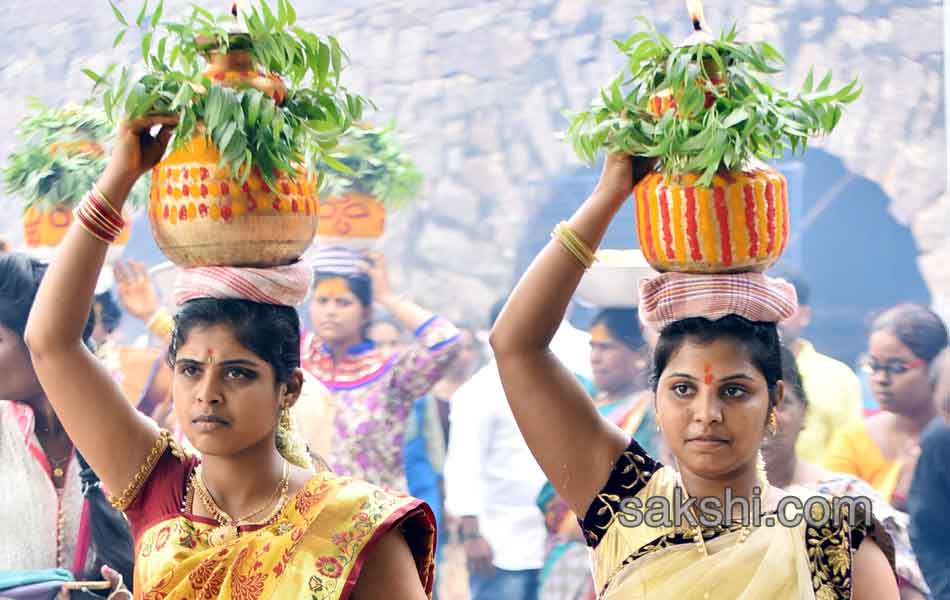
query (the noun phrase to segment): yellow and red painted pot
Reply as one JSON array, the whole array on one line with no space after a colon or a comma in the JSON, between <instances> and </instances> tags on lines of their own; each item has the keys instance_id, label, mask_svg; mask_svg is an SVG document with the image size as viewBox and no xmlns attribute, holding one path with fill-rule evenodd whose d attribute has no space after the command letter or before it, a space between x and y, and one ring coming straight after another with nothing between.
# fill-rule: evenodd
<instances>
[{"instance_id":1,"label":"yellow and red painted pot","mask_svg":"<svg viewBox=\"0 0 950 600\"><path fill-rule=\"evenodd\" d=\"M696 174L676 175L668 178L658 171L648 174L634 188L638 233L641 248L649 264L660 272L717 273L764 271L777 261L786 247L789 235L788 191L786 178L774 168L762 165L744 171L722 172L715 175L709 188L694 185L700 176Z\"/></svg>"},{"instance_id":2,"label":"yellow and red painted pot","mask_svg":"<svg viewBox=\"0 0 950 600\"><path fill-rule=\"evenodd\" d=\"M220 153L204 135L201 125L198 131L187 145L171 153L154 169L149 204L149 216L153 234L160 249L169 259L180 267L217 266L250 266L265 267L289 264L301 257L313 241L318 221L318 194L316 177L300 169L292 179L285 173L275 173L276 189L270 189L257 168L253 168L246 181L240 185L228 167L219 167ZM262 71L247 50L212 54L206 76L226 87L259 89L280 104L286 96L286 89L280 76Z\"/></svg>"},{"instance_id":3,"label":"yellow and red painted pot","mask_svg":"<svg viewBox=\"0 0 950 600\"><path fill-rule=\"evenodd\" d=\"M22 220L25 245L30 248L55 247L61 243L74 219L72 210L63 206L47 208L33 207L26 208ZM126 245L129 241L131 229L131 220L126 216L126 225L119 237L114 244L118 246Z\"/></svg>"},{"instance_id":4,"label":"yellow and red painted pot","mask_svg":"<svg viewBox=\"0 0 950 600\"><path fill-rule=\"evenodd\" d=\"M319 221L317 235L317 242L322 245L341 245L357 247L369 247L384 234L386 215L385 206L374 197L363 194L352 193L323 199L319 203Z\"/></svg>"},{"instance_id":5,"label":"yellow and red painted pot","mask_svg":"<svg viewBox=\"0 0 950 600\"><path fill-rule=\"evenodd\" d=\"M318 221L318 194L316 177L301 171L292 180L285 174L278 174L275 190L271 190L255 166L245 183L237 184L228 167L218 167L220 153L200 132L184 147L173 152L153 169L149 208L149 217L154 238L164 254L179 267L218 266L275 266L289 264L301 257L313 241Z\"/></svg>"}]
</instances>

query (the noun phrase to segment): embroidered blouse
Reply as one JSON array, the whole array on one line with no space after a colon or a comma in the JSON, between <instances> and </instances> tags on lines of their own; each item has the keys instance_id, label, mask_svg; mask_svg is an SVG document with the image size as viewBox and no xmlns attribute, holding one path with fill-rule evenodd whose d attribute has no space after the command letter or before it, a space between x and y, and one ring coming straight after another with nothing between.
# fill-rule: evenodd
<instances>
[{"instance_id":1,"label":"embroidered blouse","mask_svg":"<svg viewBox=\"0 0 950 600\"><path fill-rule=\"evenodd\" d=\"M347 357L336 363L330 350L312 334L306 338L302 355L303 367L327 387L334 400L334 440L327 460L336 474L351 476L386 488L403 491L407 490L403 457L404 438L413 401L427 393L443 375L458 353L459 332L450 322L436 315L417 329L414 343L402 352L387 356L369 341L349 349Z\"/></svg>"}]
</instances>

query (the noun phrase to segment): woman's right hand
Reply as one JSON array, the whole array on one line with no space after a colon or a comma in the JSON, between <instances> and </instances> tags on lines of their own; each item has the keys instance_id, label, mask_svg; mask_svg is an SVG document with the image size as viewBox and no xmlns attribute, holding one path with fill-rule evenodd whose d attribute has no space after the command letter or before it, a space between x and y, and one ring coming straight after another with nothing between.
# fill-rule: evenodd
<instances>
[{"instance_id":1,"label":"woman's right hand","mask_svg":"<svg viewBox=\"0 0 950 600\"><path fill-rule=\"evenodd\" d=\"M656 160L639 157L633 157L623 154L611 154L606 157L600 178L595 189L595 194L604 194L616 202L623 202L630 194L637 183L652 170Z\"/></svg>"},{"instance_id":2,"label":"woman's right hand","mask_svg":"<svg viewBox=\"0 0 950 600\"><path fill-rule=\"evenodd\" d=\"M151 280L143 263L136 261L120 261L114 268L117 292L121 303L132 316L142 321L148 321L160 307L158 296L154 285Z\"/></svg>"},{"instance_id":3,"label":"woman's right hand","mask_svg":"<svg viewBox=\"0 0 950 600\"><path fill-rule=\"evenodd\" d=\"M179 119L174 115L144 117L131 120L124 120L119 124L114 143L110 161L107 171L124 181L130 187L146 172L153 168L163 157ZM157 134L153 136L151 130L158 125L162 126Z\"/></svg>"}]
</instances>

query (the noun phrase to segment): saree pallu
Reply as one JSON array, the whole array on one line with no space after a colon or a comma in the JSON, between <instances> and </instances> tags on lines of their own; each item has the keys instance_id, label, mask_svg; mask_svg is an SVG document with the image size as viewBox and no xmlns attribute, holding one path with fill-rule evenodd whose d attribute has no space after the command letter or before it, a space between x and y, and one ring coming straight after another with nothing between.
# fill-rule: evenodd
<instances>
[{"instance_id":1,"label":"saree pallu","mask_svg":"<svg viewBox=\"0 0 950 600\"><path fill-rule=\"evenodd\" d=\"M185 482L198 461L192 457L179 460L166 452L139 496L126 511L136 533L136 561L135 582L136 598L147 600L217 599L222 600L252 600L270 598L304 598L310 600L342 600L351 596L368 553L380 538L398 527L414 555L420 579L427 594L431 594L434 576L435 525L431 510L419 500L391 494L364 482L337 476L328 472L318 473L294 496L270 525L258 528L242 528L239 538L216 547L209 542L209 534L218 523L180 511Z\"/></svg>"},{"instance_id":2,"label":"saree pallu","mask_svg":"<svg viewBox=\"0 0 950 600\"><path fill-rule=\"evenodd\" d=\"M893 548L883 526L862 514L844 512L838 523L814 524L801 520L794 526L761 524L743 535L738 525L702 528L707 554L702 552L694 537L695 531L663 524L656 527L645 522L632 526L625 525L621 509L626 498L636 497L642 504L645 515L653 504L650 499L661 498L671 506L675 506L674 492L678 478L675 471L653 460L634 440L615 465L607 484L595 498L583 521L584 536L593 551L594 580L601 599L608 600L635 600L661 598L680 600L831 600L851 598L853 555L866 536L872 536L893 565ZM785 517L792 518L794 506L785 506Z\"/></svg>"}]
</instances>

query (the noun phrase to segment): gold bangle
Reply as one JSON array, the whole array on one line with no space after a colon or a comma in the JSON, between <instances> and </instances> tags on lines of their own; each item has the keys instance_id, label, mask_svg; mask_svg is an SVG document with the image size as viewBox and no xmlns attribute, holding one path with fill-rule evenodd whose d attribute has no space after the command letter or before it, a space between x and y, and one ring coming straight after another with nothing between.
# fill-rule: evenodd
<instances>
[{"instance_id":1,"label":"gold bangle","mask_svg":"<svg viewBox=\"0 0 950 600\"><path fill-rule=\"evenodd\" d=\"M578 262L586 269L590 268L597 259L593 252L589 248L570 227L567 223L562 221L554 229L550 237L560 242L569 253L573 255Z\"/></svg>"},{"instance_id":2,"label":"gold bangle","mask_svg":"<svg viewBox=\"0 0 950 600\"><path fill-rule=\"evenodd\" d=\"M150 332L158 337L165 339L169 338L174 331L175 324L174 319L164 308L159 308L146 323L146 327Z\"/></svg>"}]
</instances>

